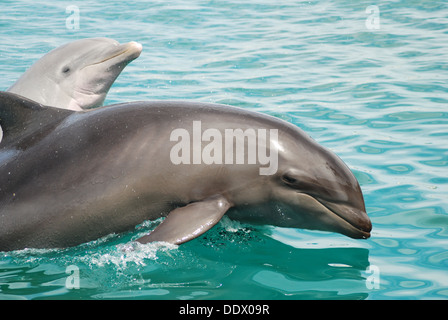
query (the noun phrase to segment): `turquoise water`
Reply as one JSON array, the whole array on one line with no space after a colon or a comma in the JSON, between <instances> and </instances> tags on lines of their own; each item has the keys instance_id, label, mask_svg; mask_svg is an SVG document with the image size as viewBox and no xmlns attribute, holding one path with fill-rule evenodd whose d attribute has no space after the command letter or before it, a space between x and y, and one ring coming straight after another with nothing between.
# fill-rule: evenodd
<instances>
[{"instance_id":1,"label":"turquoise water","mask_svg":"<svg viewBox=\"0 0 448 320\"><path fill-rule=\"evenodd\" d=\"M229 104L277 116L302 128L320 143L332 149L348 164L360 182L373 226L372 238L365 240L353 240L338 234L271 227L254 227L225 219L205 235L182 246L147 245L130 248L129 240L152 229L157 223L146 222L127 234L114 235L72 248L60 250L24 250L0 254L0 299L448 299L448 293L448 71L448 10L445 2L433 1L262 1L178 1L108 1L106 6L98 1L2 1L0 5L0 89L6 89L36 60L51 49L69 41L86 37L107 36L122 42L137 41L143 44L143 54L125 69L112 88L107 99L107 104L137 100L191 100ZM79 26L76 21L72 5L79 9Z\"/></svg>"}]
</instances>

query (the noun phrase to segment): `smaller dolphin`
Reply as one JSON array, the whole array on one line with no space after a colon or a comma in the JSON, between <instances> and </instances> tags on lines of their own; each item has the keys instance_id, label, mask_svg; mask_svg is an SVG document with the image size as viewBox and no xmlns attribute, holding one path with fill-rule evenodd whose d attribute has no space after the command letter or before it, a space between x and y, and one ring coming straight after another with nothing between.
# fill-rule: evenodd
<instances>
[{"instance_id":1,"label":"smaller dolphin","mask_svg":"<svg viewBox=\"0 0 448 320\"><path fill-rule=\"evenodd\" d=\"M75 41L61 46L49 52L31 66L7 91L20 95L44 105L79 111L83 109L98 107L102 105L110 88L125 66L139 56L142 50L142 45L134 41L124 44L119 44L116 40L105 38L90 38Z\"/></svg>"}]
</instances>

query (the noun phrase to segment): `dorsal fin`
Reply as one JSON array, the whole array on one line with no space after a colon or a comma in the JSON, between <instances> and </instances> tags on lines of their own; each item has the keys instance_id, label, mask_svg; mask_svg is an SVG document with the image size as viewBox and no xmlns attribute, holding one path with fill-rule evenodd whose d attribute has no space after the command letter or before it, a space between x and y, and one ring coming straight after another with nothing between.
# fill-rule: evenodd
<instances>
[{"instance_id":1,"label":"dorsal fin","mask_svg":"<svg viewBox=\"0 0 448 320\"><path fill-rule=\"evenodd\" d=\"M8 92L0 92L0 125L3 135L0 141L0 147L4 147L8 145L15 144L17 148L23 148L25 141L33 140L48 131L48 129L52 128L74 112L70 110L62 109L51 107L43 106L38 103L16 94Z\"/></svg>"}]
</instances>

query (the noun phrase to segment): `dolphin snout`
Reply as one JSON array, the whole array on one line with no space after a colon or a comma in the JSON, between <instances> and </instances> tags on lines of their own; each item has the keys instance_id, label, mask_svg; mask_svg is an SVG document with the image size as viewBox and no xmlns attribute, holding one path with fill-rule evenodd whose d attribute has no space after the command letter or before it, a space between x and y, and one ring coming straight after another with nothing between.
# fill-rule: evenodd
<instances>
[{"instance_id":1,"label":"dolphin snout","mask_svg":"<svg viewBox=\"0 0 448 320\"><path fill-rule=\"evenodd\" d=\"M356 230L349 232L348 236L359 239L366 239L370 237L370 233L372 229L372 224L370 219L365 211L360 210L348 207L346 210L350 214L348 215L355 217L350 221L348 221ZM342 216L343 220L344 218L343 214Z\"/></svg>"},{"instance_id":2,"label":"dolphin snout","mask_svg":"<svg viewBox=\"0 0 448 320\"><path fill-rule=\"evenodd\" d=\"M340 232L352 238L359 239L366 239L370 237L370 233L372 229L372 225L371 221L366 212L364 205L360 209L347 204L341 203L334 203L318 199L318 201L340 218L344 221L340 225Z\"/></svg>"},{"instance_id":3,"label":"dolphin snout","mask_svg":"<svg viewBox=\"0 0 448 320\"><path fill-rule=\"evenodd\" d=\"M117 64L118 65L124 63L126 64L134 60L139 57L142 51L142 46L139 42L132 41L131 42L119 45L112 48L112 50L108 50L107 54L97 61L93 63L87 65L84 67L88 67L108 63L105 65L113 65Z\"/></svg>"},{"instance_id":4,"label":"dolphin snout","mask_svg":"<svg viewBox=\"0 0 448 320\"><path fill-rule=\"evenodd\" d=\"M139 43L134 41L132 41L123 45L126 50L124 52L128 53L129 55L129 59L133 60L140 56L140 55L142 51L142 44Z\"/></svg>"}]
</instances>

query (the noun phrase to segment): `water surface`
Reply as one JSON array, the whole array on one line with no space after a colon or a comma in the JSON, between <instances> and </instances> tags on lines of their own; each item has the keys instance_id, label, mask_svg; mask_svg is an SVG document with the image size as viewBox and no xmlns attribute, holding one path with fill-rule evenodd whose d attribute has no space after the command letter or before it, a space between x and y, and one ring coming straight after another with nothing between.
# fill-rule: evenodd
<instances>
[{"instance_id":1,"label":"water surface","mask_svg":"<svg viewBox=\"0 0 448 320\"><path fill-rule=\"evenodd\" d=\"M190 100L229 104L277 116L302 128L320 143L336 152L350 167L360 182L373 226L372 237L366 241L352 240L341 235L293 229L244 225L226 219L202 237L181 246L146 245L129 249L130 240L154 227L155 223L145 223L129 234L111 236L73 248L54 250L24 250L0 254L0 299L344 299L448 299L448 153L447 149L448 127L448 11L445 3L437 1L391 1L375 3L376 8L366 10L372 3L368 1L240 1L108 1L107 5L97 2L20 1L2 1L0 23L0 88L5 90L36 60L50 50L66 42L86 37L105 36L124 42L134 40L143 44L143 54L125 69L108 94L107 104L139 100ZM70 265L79 271L79 289L72 289L70 279ZM72 4L79 8L79 29L76 23ZM378 8L380 21L372 19Z\"/></svg>"}]
</instances>

